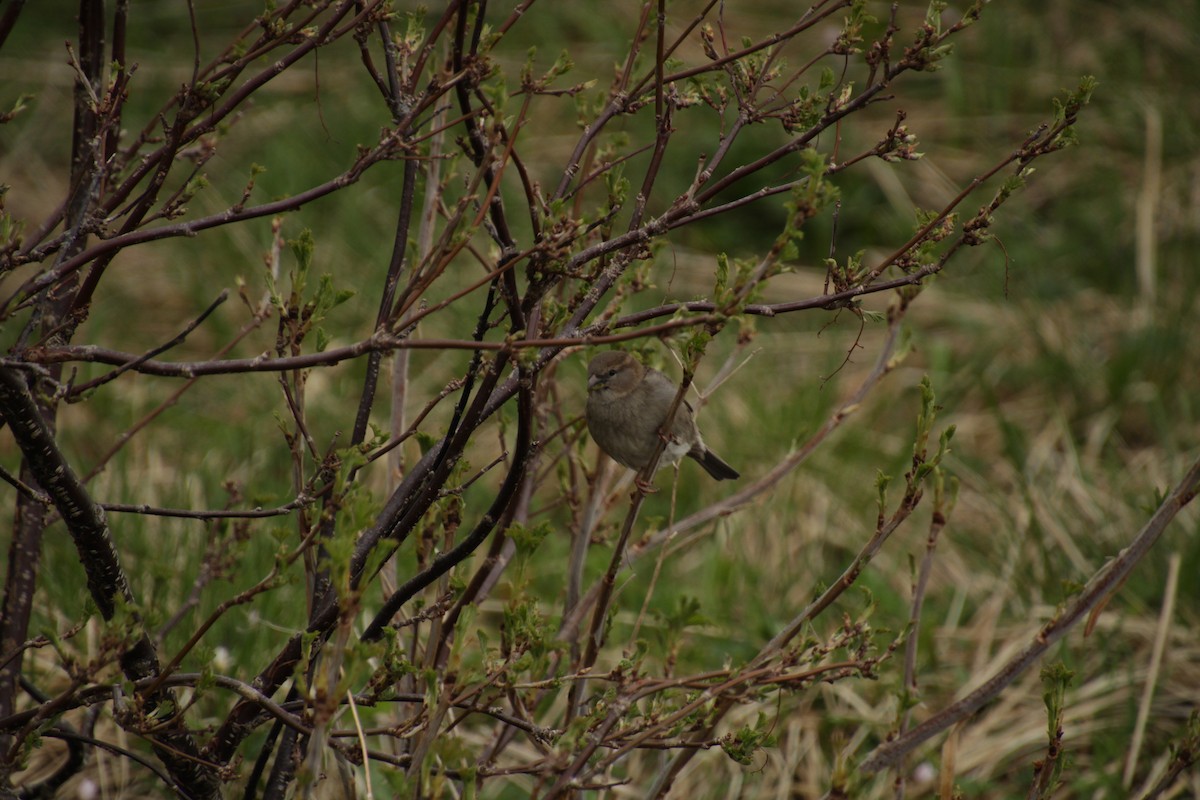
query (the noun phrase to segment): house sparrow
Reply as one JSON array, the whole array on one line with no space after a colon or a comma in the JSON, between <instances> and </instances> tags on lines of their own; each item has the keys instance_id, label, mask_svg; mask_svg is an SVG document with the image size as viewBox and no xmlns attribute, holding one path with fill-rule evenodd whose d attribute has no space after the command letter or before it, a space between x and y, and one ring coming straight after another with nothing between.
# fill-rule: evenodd
<instances>
[{"instance_id":1,"label":"house sparrow","mask_svg":"<svg viewBox=\"0 0 1200 800\"><path fill-rule=\"evenodd\" d=\"M648 464L658 443L659 433L678 388L664 373L644 366L627 352L609 350L594 357L588 365L588 395L586 417L589 432L600 448L618 463L630 469L640 470ZM669 437L659 462L659 467L677 463L684 454L697 461L715 480L737 479L740 474L705 446L695 422L692 407L683 401L676 410Z\"/></svg>"}]
</instances>

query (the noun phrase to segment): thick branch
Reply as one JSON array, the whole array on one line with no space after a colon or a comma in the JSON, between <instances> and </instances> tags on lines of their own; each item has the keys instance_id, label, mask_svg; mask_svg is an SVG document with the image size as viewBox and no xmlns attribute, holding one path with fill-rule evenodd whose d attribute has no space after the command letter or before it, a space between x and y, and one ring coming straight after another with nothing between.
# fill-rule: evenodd
<instances>
[{"instance_id":1,"label":"thick branch","mask_svg":"<svg viewBox=\"0 0 1200 800\"><path fill-rule=\"evenodd\" d=\"M106 621L113 618L118 603L133 604L133 597L119 559L102 509L94 502L61 452L26 385L23 375L11 366L0 366L0 413L8 424L30 470L45 493L50 496L73 538L82 564L86 572L89 590ZM217 774L198 758L198 750L189 732L177 721L163 727L157 736L156 751L177 783L196 797L217 797ZM131 680L155 677L160 669L153 645L135 615L136 627L129 646L121 655L122 671ZM177 707L173 695L168 692L158 692L146 698L146 712L151 713L159 706Z\"/></svg>"}]
</instances>

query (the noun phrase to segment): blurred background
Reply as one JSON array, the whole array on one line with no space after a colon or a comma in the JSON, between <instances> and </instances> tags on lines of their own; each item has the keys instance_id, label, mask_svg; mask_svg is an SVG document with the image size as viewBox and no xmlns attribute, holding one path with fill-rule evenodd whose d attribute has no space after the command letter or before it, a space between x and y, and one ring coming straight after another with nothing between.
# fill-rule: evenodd
<instances>
[{"instance_id":1,"label":"blurred background","mask_svg":"<svg viewBox=\"0 0 1200 800\"><path fill-rule=\"evenodd\" d=\"M1052 99L1093 74L1099 85L1078 126L1078 146L1048 159L997 216L994 241L960 254L920 297L910 315L911 353L844 427L769 498L718 523L710 535L670 557L654 599L664 617L696 594L702 611L679 655L681 671L749 656L821 586L833 580L875 527L875 472L901 476L910 461L920 379L929 376L942 410L939 423L957 427L948 469L961 482L958 501L939 546L922 636L922 711L936 711L1007 658L1073 589L1127 543L1200 450L1200 274L1195 257L1200 231L1200 5L1179 0L1149 6L1095 0L990 4L936 72L905 78L895 94L846 129L838 147L852 154L875 143L901 108L925 158L893 165L873 159L837 177L841 212L812 221L793 271L773 281L762 300L774 303L821 294L826 256L878 261L911 235L917 209L939 208L1052 115ZM1052 654L1077 672L1064 726L1072 762L1061 797L1122 797L1129 746L1146 682L1155 684L1135 788L1161 770L1200 684L1200 518L1189 508L1111 602L1089 638L1075 631ZM841 313L819 311L757 321L746 364L714 392L701 414L708 443L746 476L761 474L814 431L872 367L884 325ZM282 502L289 494L287 447L263 422L282 410L271 376L211 378L185 394L98 475L92 489L106 501L199 507L220 506L226 480L244 484L250 505ZM212 214L236 202L256 163L259 198L293 193L335 175L389 118L350 50L283 74L224 136L191 213ZM133 248L117 260L78 339L136 353L171 337L227 286L263 292L269 219L187 239ZM0 129L0 173L7 213L34 226L65 197L73 77L62 42L74 38L74 24L62 4L32 4L0 52L0 108L32 93L27 111ZM790 699L774 730L779 742L748 769L715 753L696 760L681 780L700 797L820 797L839 755L865 753L863 721L885 728L894 717L898 674L874 684L844 682ZM285 237L311 227L317 239L315 272L329 272L340 287L375 287L387 266L400 166L388 163L366 176L353 204L336 194L285 218ZM1030 673L959 738L958 782L968 797L1024 797L1032 761L1046 746L1039 676ZM781 202L766 201L673 235L658 255L644 306L708 292L716 254L751 258L767 250L786 218ZM619 0L603 14L583 3L538 7L514 28L504 67L516 74L529 45L545 65L565 49L577 66L567 81L610 75L640 6ZM155 126L153 111L191 75L191 41L181 3L134 3L129 52L138 64L127 127ZM162 555L202 550L204 531L193 523L125 516L118 521L148 603L168 614L187 596L194 566ZM83 472L124 431L171 395L171 383L133 376L62 415L62 438ZM911 597L912 561L924 552L928 507L885 548L863 577L882 629L901 630ZM247 617L226 618L234 673L278 646L298 619L286 598L270 597ZM350 425L362 364L346 364L311 376L310 413L323 439ZM544 111L562 122L537 131L535 172L552 185L578 134L570 101ZM724 6L728 38L757 37L791 23L795 4L761 0ZM246 3L201 3L196 10L208 59L246 22ZM246 321L246 309L230 302L171 357L206 358ZM334 346L368 334L378 298L367 288L337 311ZM412 372L430 393L464 370L463 353L416 352ZM47 542L44 586L76 585L79 579L75 552L59 537ZM692 179L698 153L673 152L661 200ZM763 128L747 135L730 158L746 160L782 141L783 131ZM59 628L81 612L84 599L53 597L40 624ZM685 510L716 490L685 465L678 503ZM583 404L583 355L558 369L564 393ZM1160 621L1172 559L1181 577L1171 619ZM532 581L550 602L561 592L561 576L544 569ZM905 42L926 7L903 1L898 10ZM1149 674L1154 634L1165 624L1167 646L1160 671ZM464 334L472 320L452 319L423 335ZM713 125L701 109L681 112L676 127ZM987 201L999 181L992 181L962 207L967 216ZM253 355L273 341L270 326L238 354ZM270 559L272 541L250 541L246 557ZM550 563L570 546L553 537L542 546ZM666 517L668 497L647 506L649 519ZM635 599L649 577L647 568L624 590ZM15 471L15 448L3 437L0 456ZM12 492L0 494L0 519L11 519ZM0 331L6 349L20 331L11 324ZM734 342L717 339L714 356L731 353ZM867 3L882 21L890 5Z\"/></svg>"}]
</instances>

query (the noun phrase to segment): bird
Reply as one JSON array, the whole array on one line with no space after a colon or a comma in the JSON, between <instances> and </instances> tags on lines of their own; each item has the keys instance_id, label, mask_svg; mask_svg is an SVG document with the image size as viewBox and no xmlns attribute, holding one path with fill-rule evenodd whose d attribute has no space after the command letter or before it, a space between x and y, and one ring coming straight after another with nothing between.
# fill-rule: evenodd
<instances>
[{"instance_id":1,"label":"bird","mask_svg":"<svg viewBox=\"0 0 1200 800\"><path fill-rule=\"evenodd\" d=\"M659 441L660 432L678 388L663 372L645 366L628 352L612 350L595 355L588 365L588 392L586 418L589 433L600 449L621 465L640 472L648 464ZM695 421L692 407L683 401L677 408L659 464L659 468L677 463L685 455L695 460L716 480L739 479L739 473L706 446Z\"/></svg>"}]
</instances>

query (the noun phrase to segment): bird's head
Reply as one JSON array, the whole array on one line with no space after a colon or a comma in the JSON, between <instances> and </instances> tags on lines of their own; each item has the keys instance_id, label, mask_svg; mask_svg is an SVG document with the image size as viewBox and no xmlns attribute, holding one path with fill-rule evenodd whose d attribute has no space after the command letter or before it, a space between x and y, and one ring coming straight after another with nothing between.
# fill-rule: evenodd
<instances>
[{"instance_id":1,"label":"bird's head","mask_svg":"<svg viewBox=\"0 0 1200 800\"><path fill-rule=\"evenodd\" d=\"M622 351L606 351L594 357L588 365L588 392L592 393L604 391L619 396L627 394L635 389L642 379L645 367L630 354Z\"/></svg>"}]
</instances>

